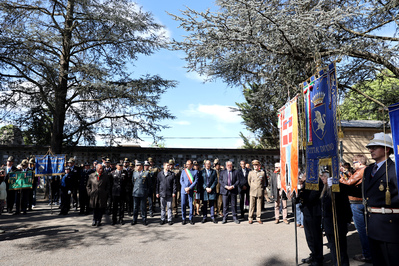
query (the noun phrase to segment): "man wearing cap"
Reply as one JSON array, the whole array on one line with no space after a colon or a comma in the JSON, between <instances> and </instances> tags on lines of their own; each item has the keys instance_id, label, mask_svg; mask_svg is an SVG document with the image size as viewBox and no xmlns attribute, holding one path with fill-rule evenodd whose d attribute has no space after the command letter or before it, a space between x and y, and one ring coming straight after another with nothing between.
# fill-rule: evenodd
<instances>
[{"instance_id":1,"label":"man wearing cap","mask_svg":"<svg viewBox=\"0 0 399 266\"><path fill-rule=\"evenodd\" d=\"M267 184L267 181L265 172L261 170L261 166L259 160L253 160L252 163L254 170L249 173L247 181L249 185L250 189L249 193L250 199L249 215L248 216L249 224L253 224L253 216L255 205L255 201L257 210L256 219L259 224L264 224L261 220L262 203L263 195L263 191Z\"/></svg>"},{"instance_id":2,"label":"man wearing cap","mask_svg":"<svg viewBox=\"0 0 399 266\"><path fill-rule=\"evenodd\" d=\"M128 214L128 216L132 216L133 208L133 195L132 197L133 189L133 185L132 180L134 169L134 164L131 162L129 162L128 167L125 168L128 174L128 180L126 181L125 188L125 199L126 207ZM127 159L126 157L125 161Z\"/></svg>"},{"instance_id":3,"label":"man wearing cap","mask_svg":"<svg viewBox=\"0 0 399 266\"><path fill-rule=\"evenodd\" d=\"M148 171L149 173L148 177L150 180L150 182L151 186L149 187L148 194L148 210L150 217L154 217L155 201L153 198L153 194L156 194L156 188L155 186L154 188L154 183L156 187L157 180L157 172L152 172L149 170L150 166L150 164L148 161L144 161L144 171Z\"/></svg>"},{"instance_id":4,"label":"man wearing cap","mask_svg":"<svg viewBox=\"0 0 399 266\"><path fill-rule=\"evenodd\" d=\"M36 192L38 184L38 178L35 174L35 158L31 158L29 161L28 167L28 171L32 171L33 179L32 189L29 189L28 206L28 210L30 211L35 207L36 203Z\"/></svg>"},{"instance_id":5,"label":"man wearing cap","mask_svg":"<svg viewBox=\"0 0 399 266\"><path fill-rule=\"evenodd\" d=\"M186 223L186 208L188 203L190 209L189 216L189 220L191 225L194 225L193 217L194 209L193 203L194 189L198 181L198 174L197 170L193 169L193 163L191 160L187 160L186 164L186 168L182 172L180 179L181 189L181 204L182 220L182 224L185 225Z\"/></svg>"},{"instance_id":6,"label":"man wearing cap","mask_svg":"<svg viewBox=\"0 0 399 266\"><path fill-rule=\"evenodd\" d=\"M14 202L15 204L15 190L9 190L9 173L12 172L16 171L16 167L14 165L14 158L13 156L9 156L7 160L6 166L2 167L5 172L5 178L4 180L6 184L7 196L7 211L8 213L12 213Z\"/></svg>"},{"instance_id":7,"label":"man wearing cap","mask_svg":"<svg viewBox=\"0 0 399 266\"><path fill-rule=\"evenodd\" d=\"M125 188L126 182L128 178L128 173L127 171L123 169L123 164L119 162L116 166L116 170L115 170L111 172L113 185L112 183L112 203L113 207L112 216L112 225L114 225L118 222L123 225L124 223L123 219L124 215L124 210L125 192L126 192ZM117 219L117 216L119 216L119 219Z\"/></svg>"},{"instance_id":8,"label":"man wearing cap","mask_svg":"<svg viewBox=\"0 0 399 266\"><path fill-rule=\"evenodd\" d=\"M151 203L153 207L153 208L150 213L150 216L153 217L153 214L155 206L156 201L158 201L158 205L160 206L160 199L157 199L156 196L156 186L157 176L161 169L156 166L154 161L153 158L149 157L148 160L149 165L148 170L149 171L151 175L151 179L153 182L151 183L152 187L151 186L151 191L149 191L149 196L153 197L152 198L152 202Z\"/></svg>"},{"instance_id":9,"label":"man wearing cap","mask_svg":"<svg viewBox=\"0 0 399 266\"><path fill-rule=\"evenodd\" d=\"M222 194L223 204L223 219L222 224L227 223L228 209L229 203L231 206L231 208L233 219L236 224L240 223L238 219L237 220L236 208L238 189L240 182L239 177L237 171L233 169L233 163L229 160L226 164L226 169L222 171L221 170L219 184L220 182L220 194Z\"/></svg>"},{"instance_id":10,"label":"man wearing cap","mask_svg":"<svg viewBox=\"0 0 399 266\"><path fill-rule=\"evenodd\" d=\"M280 213L279 215L280 204L282 204L283 220L284 223L289 224L288 220L287 219L287 198L286 194L281 188L280 166L280 163L275 163L275 170L272 175L271 178L271 183L272 199L275 200L275 223L277 224L279 223L279 219Z\"/></svg>"},{"instance_id":11,"label":"man wearing cap","mask_svg":"<svg viewBox=\"0 0 399 266\"><path fill-rule=\"evenodd\" d=\"M75 160L74 158L70 158L68 161L68 165L70 168L70 175L72 179L72 197L73 201L72 203L76 211L78 208L78 203L77 192L79 188L80 172L81 171L79 167L75 165Z\"/></svg>"},{"instance_id":12,"label":"man wearing cap","mask_svg":"<svg viewBox=\"0 0 399 266\"><path fill-rule=\"evenodd\" d=\"M245 205L245 201L249 201L249 193L250 187L248 181L248 176L250 172L250 169L246 168L246 164L244 160L243 160L241 161L240 162L240 167L238 170L240 181L239 191L240 207L241 219L244 219Z\"/></svg>"},{"instance_id":13,"label":"man wearing cap","mask_svg":"<svg viewBox=\"0 0 399 266\"><path fill-rule=\"evenodd\" d=\"M215 206L217 214L222 217L223 215L222 210L223 212L223 201L222 196L220 193L220 166L219 159L215 159L214 162L214 169L216 172L217 176L216 195Z\"/></svg>"},{"instance_id":14,"label":"man wearing cap","mask_svg":"<svg viewBox=\"0 0 399 266\"><path fill-rule=\"evenodd\" d=\"M92 226L100 226L103 214L107 205L107 200L110 189L110 183L109 174L103 170L103 164L97 164L96 168L96 172L90 174L87 184L86 189L87 187L87 192L90 198L90 207L93 208L93 221Z\"/></svg>"},{"instance_id":15,"label":"man wearing cap","mask_svg":"<svg viewBox=\"0 0 399 266\"><path fill-rule=\"evenodd\" d=\"M168 224L171 225L173 224L172 219L172 199L176 197L176 192L177 188L176 183L176 179L174 173L170 171L170 165L168 161L163 164L163 171L159 172L157 176L156 195L157 198L160 198L161 206L161 225L165 224L165 210L167 207L167 214Z\"/></svg>"},{"instance_id":16,"label":"man wearing cap","mask_svg":"<svg viewBox=\"0 0 399 266\"><path fill-rule=\"evenodd\" d=\"M61 201L60 210L61 208L59 215L67 215L70 209L70 203L71 195L73 187L73 182L74 182L73 178L71 174L71 169L68 165L65 169L65 175L62 176L61 181L60 187L61 189Z\"/></svg>"},{"instance_id":17,"label":"man wearing cap","mask_svg":"<svg viewBox=\"0 0 399 266\"><path fill-rule=\"evenodd\" d=\"M176 196L172 198L172 209L173 215L176 219L178 216L178 207L179 201L181 197L180 196L181 185L180 182L181 171L179 169L175 168L175 161L172 159L170 159L169 162L170 167L170 171L171 171L174 173L176 181Z\"/></svg>"},{"instance_id":18,"label":"man wearing cap","mask_svg":"<svg viewBox=\"0 0 399 266\"><path fill-rule=\"evenodd\" d=\"M136 169L133 175L133 196L134 204L133 219L131 224L134 225L137 223L139 206L140 206L142 221L143 225L147 225L147 212L146 203L148 195L149 190L152 184L151 183L150 175L149 171L143 171L143 162L136 162Z\"/></svg>"},{"instance_id":19,"label":"man wearing cap","mask_svg":"<svg viewBox=\"0 0 399 266\"><path fill-rule=\"evenodd\" d=\"M368 166L364 172L363 191L364 199L367 209L367 225L369 242L372 253L373 265L396 265L399 261L399 200L397 179L395 169L395 164L388 156L393 153L393 141L389 134L380 133L376 133L370 143L366 146L370 152L371 158L376 162Z\"/></svg>"},{"instance_id":20,"label":"man wearing cap","mask_svg":"<svg viewBox=\"0 0 399 266\"><path fill-rule=\"evenodd\" d=\"M80 210L79 214L89 214L89 208L90 202L86 187L90 174L91 174L96 171L92 169L90 169L90 165L88 162L84 162L84 167L81 171L79 183L79 200Z\"/></svg>"},{"instance_id":21,"label":"man wearing cap","mask_svg":"<svg viewBox=\"0 0 399 266\"><path fill-rule=\"evenodd\" d=\"M24 215L25 214L27 213L28 195L29 193L27 189L20 189L22 190L18 190L15 192L15 196L16 212L13 214L17 215L20 214L21 209ZM28 169L28 160L26 159L25 158L17 168L17 171L26 172Z\"/></svg>"}]
</instances>

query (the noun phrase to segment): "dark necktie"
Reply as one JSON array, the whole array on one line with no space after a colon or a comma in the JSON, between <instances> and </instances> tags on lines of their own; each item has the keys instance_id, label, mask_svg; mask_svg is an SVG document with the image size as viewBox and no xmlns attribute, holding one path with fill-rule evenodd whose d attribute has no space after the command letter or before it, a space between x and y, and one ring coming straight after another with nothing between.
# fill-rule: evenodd
<instances>
[{"instance_id":1,"label":"dark necktie","mask_svg":"<svg viewBox=\"0 0 399 266\"><path fill-rule=\"evenodd\" d=\"M375 164L372 170L371 176L373 177L377 171L378 170L378 166L379 165Z\"/></svg>"},{"instance_id":2,"label":"dark necktie","mask_svg":"<svg viewBox=\"0 0 399 266\"><path fill-rule=\"evenodd\" d=\"M231 173L229 170L228 175L228 186L231 186Z\"/></svg>"}]
</instances>

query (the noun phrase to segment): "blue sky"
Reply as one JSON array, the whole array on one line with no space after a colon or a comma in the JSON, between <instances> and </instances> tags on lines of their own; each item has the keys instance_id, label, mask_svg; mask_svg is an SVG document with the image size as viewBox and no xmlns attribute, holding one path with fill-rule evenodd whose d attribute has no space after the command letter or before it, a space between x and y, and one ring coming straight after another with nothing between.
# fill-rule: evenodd
<instances>
[{"instance_id":1,"label":"blue sky","mask_svg":"<svg viewBox=\"0 0 399 266\"><path fill-rule=\"evenodd\" d=\"M134 63L136 67L133 70L135 75L147 74L158 75L165 79L175 80L179 83L175 88L168 90L162 97L160 104L168 107L171 113L176 116L176 120L167 120L163 122L171 127L159 133L165 138L164 143L166 147L177 148L191 147L201 148L236 148L242 145L242 140L238 137L240 130L247 136L252 136L250 132L246 131L241 118L238 114L230 111L228 107L236 107L235 102L243 102L244 98L240 87L229 87L221 81L204 83L200 76L196 73L188 72L184 67L186 63L183 58L186 54L182 51L174 51L162 50L149 56L142 56ZM205 0L199 1L181 1L141 0L136 2L142 6L143 10L152 13L156 21L164 25L171 38L181 41L186 32L179 28L179 23L165 12L180 15L180 10L184 10L186 6L198 11L204 11L208 8L215 9L214 1ZM217 139L174 139L179 137L212 137ZM143 138L146 143L140 144L144 146L150 144L152 140L148 138Z\"/></svg>"}]
</instances>

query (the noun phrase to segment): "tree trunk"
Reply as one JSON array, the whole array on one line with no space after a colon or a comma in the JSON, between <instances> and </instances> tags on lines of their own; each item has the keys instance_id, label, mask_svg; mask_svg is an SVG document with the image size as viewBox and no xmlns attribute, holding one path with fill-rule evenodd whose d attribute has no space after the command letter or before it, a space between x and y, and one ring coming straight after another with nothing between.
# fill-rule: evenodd
<instances>
[{"instance_id":1,"label":"tree trunk","mask_svg":"<svg viewBox=\"0 0 399 266\"><path fill-rule=\"evenodd\" d=\"M51 141L51 149L53 153L62 153L62 145L64 137L64 128L66 112L66 108L68 85L68 77L70 58L72 31L74 8L74 0L69 0L67 4L67 10L66 19L64 24L64 28L62 33L63 39L62 51L60 57L59 82L58 86L55 89L55 103L53 117L53 125Z\"/></svg>"}]
</instances>

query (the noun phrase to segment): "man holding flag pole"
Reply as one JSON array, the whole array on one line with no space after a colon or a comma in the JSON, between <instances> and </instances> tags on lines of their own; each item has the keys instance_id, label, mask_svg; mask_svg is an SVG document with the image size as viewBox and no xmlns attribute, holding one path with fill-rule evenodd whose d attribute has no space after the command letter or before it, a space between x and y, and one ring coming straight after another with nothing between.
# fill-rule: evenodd
<instances>
[{"instance_id":1,"label":"man holding flag pole","mask_svg":"<svg viewBox=\"0 0 399 266\"><path fill-rule=\"evenodd\" d=\"M193 201L194 193L195 193L194 189L196 186L198 180L197 175L198 175L198 171L193 169L193 164L191 160L187 160L186 164L186 168L182 171L180 179L181 189L181 204L182 220L182 224L185 225L186 223L186 208L188 203L189 205L190 210L189 215L189 220L191 225L195 224L193 220Z\"/></svg>"}]
</instances>

